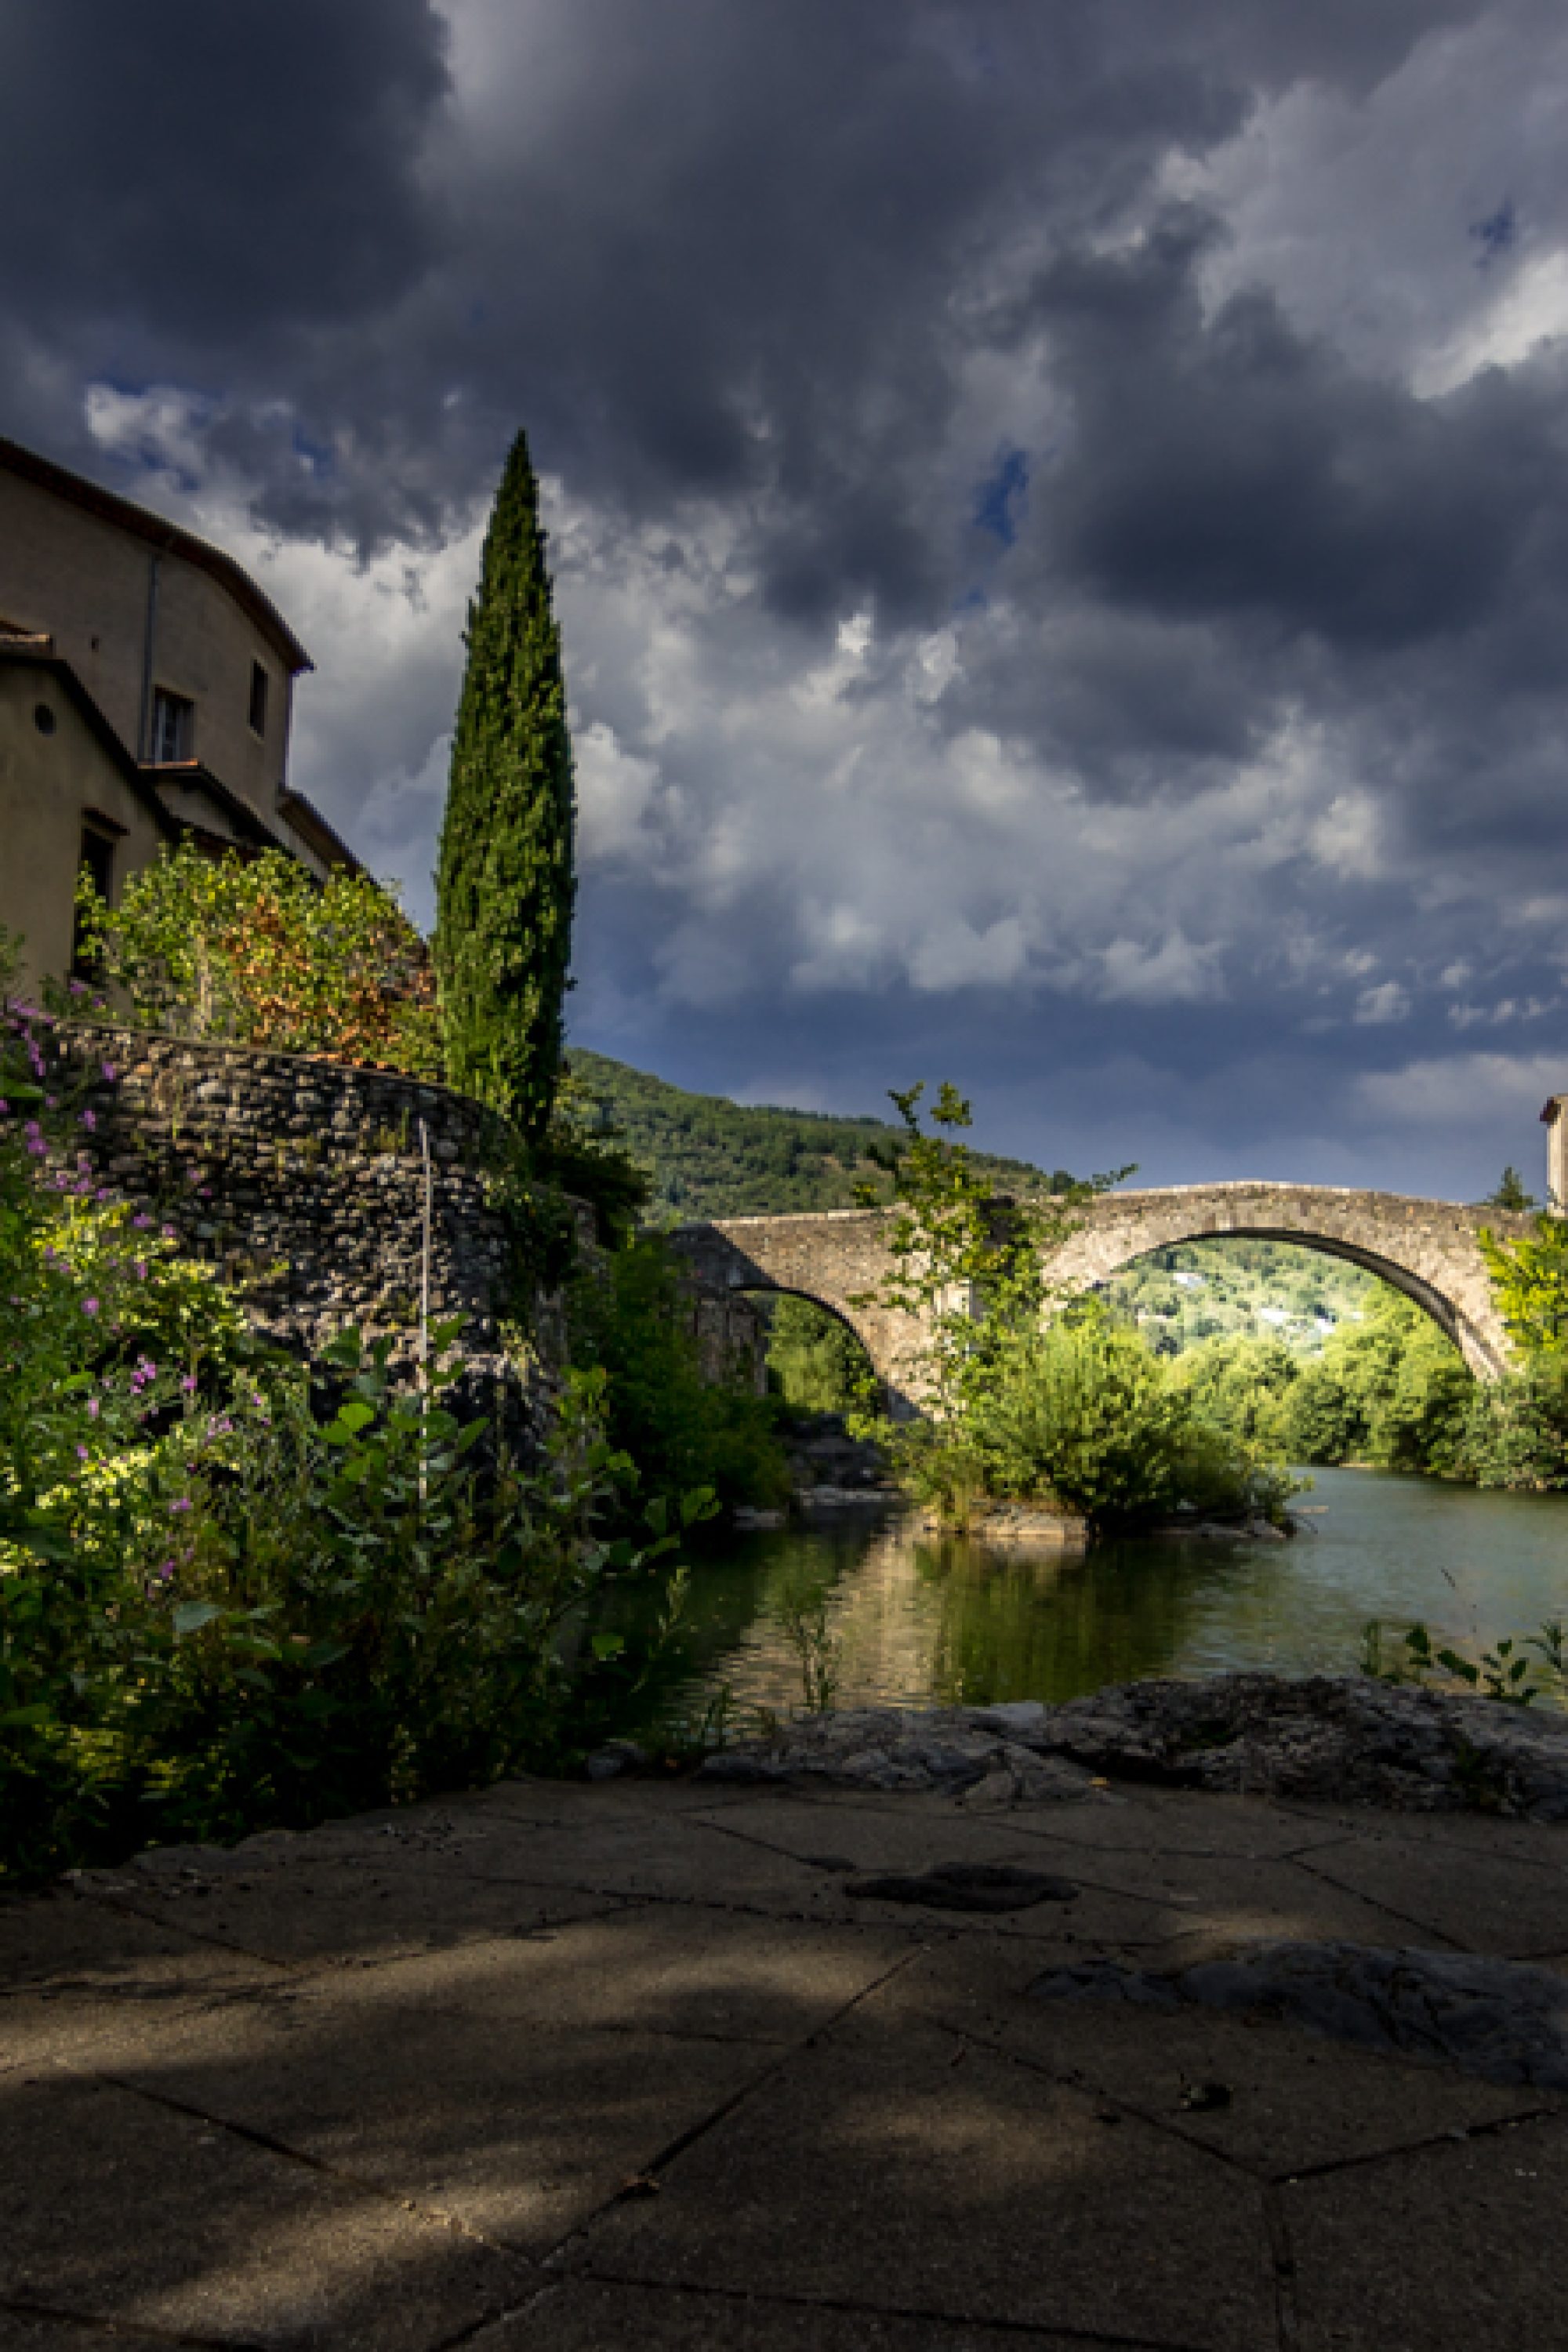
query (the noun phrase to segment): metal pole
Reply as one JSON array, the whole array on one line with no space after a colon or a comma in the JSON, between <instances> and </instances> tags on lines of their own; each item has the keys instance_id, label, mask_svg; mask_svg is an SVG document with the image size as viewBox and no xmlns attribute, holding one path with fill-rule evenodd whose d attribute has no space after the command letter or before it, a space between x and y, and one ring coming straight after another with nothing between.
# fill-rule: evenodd
<instances>
[{"instance_id":1,"label":"metal pole","mask_svg":"<svg viewBox=\"0 0 1568 2352\"><path fill-rule=\"evenodd\" d=\"M422 1436L419 1477L421 1504L426 1501L427 1478L423 1421L428 1411L429 1381L429 1298L433 1182L428 1132L426 1120L420 1117L419 1127L423 1177L418 1381L421 1401Z\"/></svg>"}]
</instances>

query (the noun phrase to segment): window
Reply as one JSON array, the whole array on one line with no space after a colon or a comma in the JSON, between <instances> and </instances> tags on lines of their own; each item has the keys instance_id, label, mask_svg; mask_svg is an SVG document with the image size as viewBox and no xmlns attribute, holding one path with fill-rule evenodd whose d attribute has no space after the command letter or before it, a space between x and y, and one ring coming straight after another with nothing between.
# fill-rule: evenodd
<instances>
[{"instance_id":1,"label":"window","mask_svg":"<svg viewBox=\"0 0 1568 2352\"><path fill-rule=\"evenodd\" d=\"M158 688L153 696L150 759L155 765L189 761L193 756L195 704L187 698Z\"/></svg>"},{"instance_id":2,"label":"window","mask_svg":"<svg viewBox=\"0 0 1568 2352\"><path fill-rule=\"evenodd\" d=\"M82 824L78 870L90 881L100 899L112 904L116 845L121 829L108 820L99 820L89 815ZM73 938L71 969L74 975L88 978L94 976L94 960L84 946L79 908Z\"/></svg>"},{"instance_id":3,"label":"window","mask_svg":"<svg viewBox=\"0 0 1568 2352\"><path fill-rule=\"evenodd\" d=\"M253 662L250 688L248 722L251 730L258 737L264 737L266 730L268 677L267 670L260 662Z\"/></svg>"}]
</instances>

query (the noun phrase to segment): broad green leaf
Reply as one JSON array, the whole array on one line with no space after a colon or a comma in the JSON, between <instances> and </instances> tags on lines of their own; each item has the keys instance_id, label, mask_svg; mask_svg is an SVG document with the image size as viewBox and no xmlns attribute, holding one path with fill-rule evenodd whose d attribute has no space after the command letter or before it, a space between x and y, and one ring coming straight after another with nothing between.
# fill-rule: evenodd
<instances>
[{"instance_id":1,"label":"broad green leaf","mask_svg":"<svg viewBox=\"0 0 1568 2352\"><path fill-rule=\"evenodd\" d=\"M198 1631L224 1614L220 1604L200 1601L178 1603L172 1613L172 1622L175 1634L184 1635Z\"/></svg>"}]
</instances>

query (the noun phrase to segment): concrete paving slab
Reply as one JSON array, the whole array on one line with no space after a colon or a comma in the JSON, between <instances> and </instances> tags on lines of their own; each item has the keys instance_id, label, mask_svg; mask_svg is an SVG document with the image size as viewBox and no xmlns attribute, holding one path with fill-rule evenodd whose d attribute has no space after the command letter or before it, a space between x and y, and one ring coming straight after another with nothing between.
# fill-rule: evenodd
<instances>
[{"instance_id":1,"label":"concrete paving slab","mask_svg":"<svg viewBox=\"0 0 1568 2352\"><path fill-rule=\"evenodd\" d=\"M589 2030L772 2043L797 2042L816 2032L923 1945L919 1936L878 1927L796 1923L673 1906L647 1906L558 1927L529 1939L477 1941L339 1979L321 1996L353 2005L356 2032L379 2009L395 2017L429 2008L555 2032Z\"/></svg>"},{"instance_id":2,"label":"concrete paving slab","mask_svg":"<svg viewBox=\"0 0 1568 2352\"><path fill-rule=\"evenodd\" d=\"M815 1916L874 1921L912 1920L914 1909L847 1891L851 1876L920 1870L934 1864L963 1862L1015 1864L1061 1875L1079 1889L1070 1904L1053 1901L1005 1916L1006 1929L1026 1937L1062 1936L1129 1948L1154 1944L1181 1928L1182 1921L1157 1899L1126 1895L1086 1882L1079 1857L1068 1849L1049 1866L1040 1861L1041 1845L995 1821L950 1814L910 1817L880 1808L826 1810L784 1794L736 1807L708 1831L723 1851L767 1853L794 1857L810 1865L824 1881L814 1906ZM997 1927L1000 1920L932 1907L931 1922L961 1932Z\"/></svg>"},{"instance_id":3,"label":"concrete paving slab","mask_svg":"<svg viewBox=\"0 0 1568 2352\"><path fill-rule=\"evenodd\" d=\"M28 2314L21 2309L0 2307L0 2352L168 2352L169 2338L116 2328L108 2334L102 2326Z\"/></svg>"},{"instance_id":4,"label":"concrete paving slab","mask_svg":"<svg viewBox=\"0 0 1568 2352\"><path fill-rule=\"evenodd\" d=\"M334 2352L430 2352L459 2328L516 2306L530 2290L530 2272L515 2258L186 2115L176 2114L127 2090L56 2070L0 2077L0 2309L19 2304L187 2340L285 2347L332 2346Z\"/></svg>"},{"instance_id":5,"label":"concrete paving slab","mask_svg":"<svg viewBox=\"0 0 1568 2352\"><path fill-rule=\"evenodd\" d=\"M133 1990L205 1989L220 1980L245 1982L267 1972L204 1939L182 1934L176 1925L164 1926L121 1908L60 1890L0 1904L0 2001L23 1991L109 1997Z\"/></svg>"},{"instance_id":6,"label":"concrete paving slab","mask_svg":"<svg viewBox=\"0 0 1568 2352\"><path fill-rule=\"evenodd\" d=\"M867 2308L837 2310L814 2305L787 2304L761 2294L719 2294L572 2280L548 2289L524 2311L482 2330L471 2342L470 2352L626 2352L632 2346L639 2352L1084 2352L1083 2340L1026 2328L998 2331L988 2326L891 2315Z\"/></svg>"},{"instance_id":7,"label":"concrete paving slab","mask_svg":"<svg viewBox=\"0 0 1568 2352\"><path fill-rule=\"evenodd\" d=\"M1103 2123L1091 2100L976 2044L956 2048L950 2035L892 2020L880 2049L825 2035L664 2168L659 2193L625 2200L601 2215L567 2251L566 2264L602 2276L746 2293L763 2281L773 2294L1171 2344L1250 2352L1275 2342L1274 2278L1260 2189L1219 2158L1138 2122Z\"/></svg>"},{"instance_id":8,"label":"concrete paving slab","mask_svg":"<svg viewBox=\"0 0 1568 2352\"><path fill-rule=\"evenodd\" d=\"M1484 2083L1457 2072L1422 2067L1330 2042L1300 2028L1194 2011L1152 2011L1120 2005L1039 2000L1028 1992L1041 1973L1025 1954L998 1943L989 1948L972 1939L920 1956L868 1999L853 2021L858 2039L870 2039L900 2014L941 2023L1106 2098L1269 2179L1415 2146L1540 2110L1540 2091Z\"/></svg>"},{"instance_id":9,"label":"concrete paving slab","mask_svg":"<svg viewBox=\"0 0 1568 2352\"><path fill-rule=\"evenodd\" d=\"M791 1916L848 1916L848 1910L825 1876L785 1852L724 1839L705 1817L671 1811L661 1802L643 1816L622 1800L599 1815L564 1821L510 1820L498 1811L451 1830L439 1844L384 1844L374 1852L374 1869L383 1878L405 1871L497 1885L527 1884L623 1899L691 1900ZM364 1853L345 1845L322 1859L342 1874L356 1874L371 1866Z\"/></svg>"},{"instance_id":10,"label":"concrete paving slab","mask_svg":"<svg viewBox=\"0 0 1568 2352\"><path fill-rule=\"evenodd\" d=\"M1077 1808L1019 1806L1007 1816L1012 1827L1099 1851L1204 1855L1228 1853L1242 1857L1286 1856L1334 1844L1354 1832L1337 1820L1306 1821L1262 1799L1183 1791L1130 1791L1122 1785L1099 1802Z\"/></svg>"},{"instance_id":11,"label":"concrete paving slab","mask_svg":"<svg viewBox=\"0 0 1568 2352\"><path fill-rule=\"evenodd\" d=\"M1366 1895L1423 1931L1421 1941L1437 1937L1464 1950L1524 1959L1568 1950L1568 1867L1468 1850L1462 1871L1454 1868L1454 1850L1440 1843L1383 1838L1345 1843L1312 1854L1306 1865L1317 1877L1355 1893Z\"/></svg>"},{"instance_id":12,"label":"concrete paving slab","mask_svg":"<svg viewBox=\"0 0 1568 2352\"><path fill-rule=\"evenodd\" d=\"M1401 1842L1446 1846L1460 1853L1507 1854L1518 1860L1537 1862L1547 1867L1568 1868L1568 1823L1509 1819L1489 1811L1391 1812L1367 1806L1314 1804L1293 1800L1278 1806L1282 1821L1296 1821L1316 1830L1339 1831L1356 1839L1374 1842L1391 1836Z\"/></svg>"},{"instance_id":13,"label":"concrete paving slab","mask_svg":"<svg viewBox=\"0 0 1568 2352\"><path fill-rule=\"evenodd\" d=\"M366 1968L435 1947L507 1934L528 1937L552 1924L613 1908L616 1898L567 1888L478 1879L462 1871L433 1869L409 1861L358 1869L325 1855L317 1863L259 1872L251 1879L218 1879L204 1888L123 1877L114 1899L159 1925L190 1926L215 1945L282 1966Z\"/></svg>"},{"instance_id":14,"label":"concrete paving slab","mask_svg":"<svg viewBox=\"0 0 1568 2352\"><path fill-rule=\"evenodd\" d=\"M1481 2137L1299 2182L1282 2191L1283 2211L1295 2262L1300 2352L1543 2352L1564 2337L1560 2248L1563 2213L1568 2209L1568 2135L1561 2119L1503 2126Z\"/></svg>"},{"instance_id":15,"label":"concrete paving slab","mask_svg":"<svg viewBox=\"0 0 1568 2352\"><path fill-rule=\"evenodd\" d=\"M0 2068L42 2056L80 2052L110 2032L127 2009L191 2007L273 1980L278 1972L258 1958L192 1938L100 1902L58 1892L0 1908Z\"/></svg>"},{"instance_id":16,"label":"concrete paving slab","mask_svg":"<svg viewBox=\"0 0 1568 2352\"><path fill-rule=\"evenodd\" d=\"M1373 1944L1412 1941L1407 1923L1367 1896L1346 1890L1300 1863L1286 1859L1187 1853L1146 1854L1125 1851L1096 1857L1079 1848L1076 1866L1069 1859L1075 1849L1042 1836L1032 1843L1042 1867L1057 1867L1108 1892L1160 1905L1173 1937L1200 1929L1216 1949L1265 1938L1335 1938Z\"/></svg>"},{"instance_id":17,"label":"concrete paving slab","mask_svg":"<svg viewBox=\"0 0 1568 2352\"><path fill-rule=\"evenodd\" d=\"M333 1998L324 1987L304 1985L184 2021L115 2052L114 2079L266 2137L345 2179L449 2220L494 2243L541 2254L651 2166L661 2154L779 2062L771 2045L551 2026L496 2013L468 2014L417 2002Z\"/></svg>"}]
</instances>

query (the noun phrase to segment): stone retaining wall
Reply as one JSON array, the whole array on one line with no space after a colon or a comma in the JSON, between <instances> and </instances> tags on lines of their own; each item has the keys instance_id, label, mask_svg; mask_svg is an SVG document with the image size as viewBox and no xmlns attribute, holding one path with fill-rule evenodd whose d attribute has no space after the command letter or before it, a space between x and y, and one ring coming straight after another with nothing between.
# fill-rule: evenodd
<instances>
[{"instance_id":1,"label":"stone retaining wall","mask_svg":"<svg viewBox=\"0 0 1568 2352\"><path fill-rule=\"evenodd\" d=\"M499 1350L511 1257L506 1224L487 1196L484 1149L494 1124L481 1107L445 1087L385 1072L75 1021L55 1029L56 1051L88 1093L94 1126L82 1137L102 1181L173 1229L188 1253L216 1265L243 1293L258 1327L283 1343L312 1349L349 1323L412 1345L418 1320L425 1182L420 1129L427 1131L430 1160L430 1318L461 1318L466 1345L484 1355Z\"/></svg>"},{"instance_id":2,"label":"stone retaining wall","mask_svg":"<svg viewBox=\"0 0 1568 2352\"><path fill-rule=\"evenodd\" d=\"M93 1124L81 1136L100 1182L172 1228L187 1254L216 1265L241 1294L254 1325L277 1342L310 1353L348 1326L395 1340L394 1361L413 1360L418 1327L426 1178L420 1129L428 1136L430 1171L429 1319L458 1319L477 1373L499 1378L506 1362L501 1325L515 1317L530 1325L537 1386L565 1356L561 1301L535 1295L520 1305L511 1235L487 1187L486 1168L500 1130L483 1107L447 1087L392 1073L73 1020L54 1026L54 1048L68 1080L85 1084ZM689 1312L706 1378L762 1387L767 1333L750 1301L692 1279ZM592 1213L580 1204L580 1224L587 1239Z\"/></svg>"}]
</instances>

